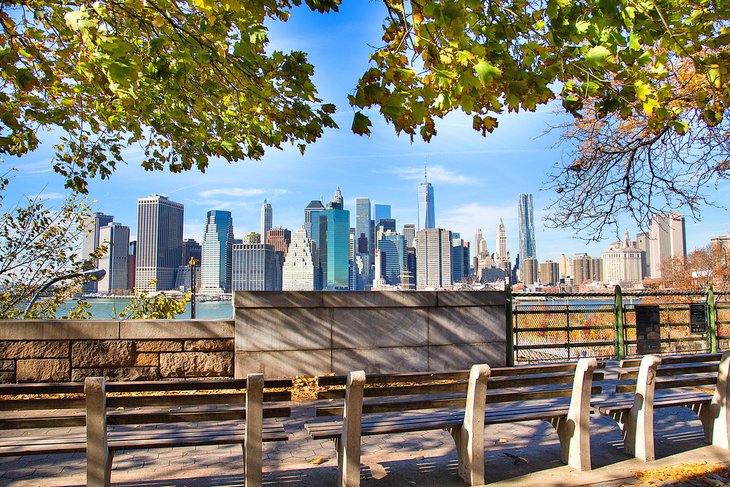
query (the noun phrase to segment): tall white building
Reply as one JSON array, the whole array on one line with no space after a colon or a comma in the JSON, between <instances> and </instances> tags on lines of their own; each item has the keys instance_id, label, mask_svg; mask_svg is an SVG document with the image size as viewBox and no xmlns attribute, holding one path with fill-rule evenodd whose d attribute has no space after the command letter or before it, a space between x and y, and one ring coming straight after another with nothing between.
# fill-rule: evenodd
<instances>
[{"instance_id":1,"label":"tall white building","mask_svg":"<svg viewBox=\"0 0 730 487\"><path fill-rule=\"evenodd\" d=\"M295 232L290 243L283 267L282 274L282 289L285 291L314 290L314 267L312 251L312 243L311 239L307 237L306 231L303 226Z\"/></svg>"},{"instance_id":2,"label":"tall white building","mask_svg":"<svg viewBox=\"0 0 730 487\"><path fill-rule=\"evenodd\" d=\"M104 242L100 237L100 229L108 224L112 223L114 217L100 212L96 212L90 217L85 226L84 230L82 246L82 259L88 259L92 258L92 253ZM98 288L98 281L88 281L83 286L83 291L87 293L97 292ZM95 259L95 264L98 269L99 261Z\"/></svg>"},{"instance_id":3,"label":"tall white building","mask_svg":"<svg viewBox=\"0 0 730 487\"><path fill-rule=\"evenodd\" d=\"M108 246L108 252L99 259L98 264L98 268L106 271L105 277L97 282L99 293L109 293L116 290L128 290L128 256L130 229L126 226L113 222L99 229L99 241Z\"/></svg>"},{"instance_id":4,"label":"tall white building","mask_svg":"<svg viewBox=\"0 0 730 487\"><path fill-rule=\"evenodd\" d=\"M184 205L173 201L164 196L154 195L147 198L138 199L138 226L137 230L135 287L139 290L152 291L168 290L173 289L175 282L175 274L182 261L183 222L184 214Z\"/></svg>"},{"instance_id":5,"label":"tall white building","mask_svg":"<svg viewBox=\"0 0 730 487\"><path fill-rule=\"evenodd\" d=\"M561 255L558 261L559 271L559 277L564 278L573 275L573 264L572 259L564 254Z\"/></svg>"},{"instance_id":6,"label":"tall white building","mask_svg":"<svg viewBox=\"0 0 730 487\"><path fill-rule=\"evenodd\" d=\"M651 278L662 278L661 267L662 263L674 257L682 258L686 258L685 220L681 214L675 212L664 215L658 215L653 217L650 224L649 241L649 246L650 268Z\"/></svg>"},{"instance_id":7,"label":"tall white building","mask_svg":"<svg viewBox=\"0 0 730 487\"><path fill-rule=\"evenodd\" d=\"M452 253L451 232L440 228L430 228L416 232L416 290L423 290L431 288L437 289L452 285L452 266L451 259Z\"/></svg>"},{"instance_id":8,"label":"tall white building","mask_svg":"<svg viewBox=\"0 0 730 487\"><path fill-rule=\"evenodd\" d=\"M265 240L268 231L272 228L273 222L273 210L271 205L265 199L261 209L261 232L262 240L266 241Z\"/></svg>"},{"instance_id":9,"label":"tall white building","mask_svg":"<svg viewBox=\"0 0 730 487\"><path fill-rule=\"evenodd\" d=\"M420 231L422 229L435 228L435 215L434 192L434 188L427 180L426 174L424 174L424 182L418 185L418 227Z\"/></svg>"},{"instance_id":10,"label":"tall white building","mask_svg":"<svg viewBox=\"0 0 730 487\"><path fill-rule=\"evenodd\" d=\"M234 238L232 217L229 211L213 210L207 212L206 226L201 247L201 279L200 288L202 294L215 294L231 291L232 261L232 247Z\"/></svg>"},{"instance_id":11,"label":"tall white building","mask_svg":"<svg viewBox=\"0 0 730 487\"><path fill-rule=\"evenodd\" d=\"M602 253L603 278L604 282L613 284L626 283L637 283L641 282L644 276L644 272L645 252L638 248L637 241L630 241L628 231L626 231L622 241L612 243L607 250Z\"/></svg>"},{"instance_id":12,"label":"tall white building","mask_svg":"<svg viewBox=\"0 0 730 487\"><path fill-rule=\"evenodd\" d=\"M497 266L501 268L501 264L505 263L510 261L510 257L507 248L507 240L506 229L502 219L500 217L500 221L497 227L496 242L496 246L495 250L496 254L495 258Z\"/></svg>"}]
</instances>

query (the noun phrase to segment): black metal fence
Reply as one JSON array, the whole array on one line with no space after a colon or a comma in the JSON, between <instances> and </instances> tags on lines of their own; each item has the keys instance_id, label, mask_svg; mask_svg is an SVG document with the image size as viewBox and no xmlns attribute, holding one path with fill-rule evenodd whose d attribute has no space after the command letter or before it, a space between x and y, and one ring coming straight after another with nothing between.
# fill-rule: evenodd
<instances>
[{"instance_id":1,"label":"black metal fence","mask_svg":"<svg viewBox=\"0 0 730 487\"><path fill-rule=\"evenodd\" d=\"M553 294L517 293L513 295L508 317L512 324L512 357L515 363L562 361L583 357L620 358L647 353L680 353L713 352L730 348L730 293L713 293L711 287L707 292L641 291L624 292L617 286L614 293ZM652 322L647 326L647 310ZM641 317L637 327L637 312Z\"/></svg>"}]
</instances>

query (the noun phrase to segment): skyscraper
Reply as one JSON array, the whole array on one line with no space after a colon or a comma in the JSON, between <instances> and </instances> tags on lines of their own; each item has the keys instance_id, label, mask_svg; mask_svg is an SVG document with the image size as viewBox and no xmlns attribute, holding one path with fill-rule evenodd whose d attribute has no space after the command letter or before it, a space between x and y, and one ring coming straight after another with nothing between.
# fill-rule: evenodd
<instances>
[{"instance_id":1,"label":"skyscraper","mask_svg":"<svg viewBox=\"0 0 730 487\"><path fill-rule=\"evenodd\" d=\"M334 209L340 209L340 210L344 209L344 201L339 184L337 187L331 203L331 207Z\"/></svg>"},{"instance_id":2,"label":"skyscraper","mask_svg":"<svg viewBox=\"0 0 730 487\"><path fill-rule=\"evenodd\" d=\"M607 250L602 253L602 272L605 282L612 284L633 283L641 282L644 276L645 253L638 246L637 242L629 240L628 231L625 231L623 240L611 244Z\"/></svg>"},{"instance_id":3,"label":"skyscraper","mask_svg":"<svg viewBox=\"0 0 730 487\"><path fill-rule=\"evenodd\" d=\"M685 221L683 215L673 212L665 215L657 215L652 218L650 225L649 245L650 249L649 253L651 278L661 278L662 274L661 267L664 262L675 257L682 258L686 257Z\"/></svg>"},{"instance_id":4,"label":"skyscraper","mask_svg":"<svg viewBox=\"0 0 730 487\"><path fill-rule=\"evenodd\" d=\"M233 244L232 253L232 291L270 291L281 290L281 269L276 252L271 245L260 243Z\"/></svg>"},{"instance_id":5,"label":"skyscraper","mask_svg":"<svg viewBox=\"0 0 730 487\"><path fill-rule=\"evenodd\" d=\"M356 220L355 233L357 244L357 253L363 253L370 254L372 243L369 238L370 234L371 204L369 198L356 198L355 202L356 206Z\"/></svg>"},{"instance_id":6,"label":"skyscraper","mask_svg":"<svg viewBox=\"0 0 730 487\"><path fill-rule=\"evenodd\" d=\"M283 253L282 260L286 256L292 237L290 230L282 227L270 229L266 236L265 243L273 246L275 251Z\"/></svg>"},{"instance_id":7,"label":"skyscraper","mask_svg":"<svg viewBox=\"0 0 730 487\"><path fill-rule=\"evenodd\" d=\"M407 249L414 246L415 236L416 231L415 228L415 224L404 224L403 228L402 233L404 237Z\"/></svg>"},{"instance_id":8,"label":"skyscraper","mask_svg":"<svg viewBox=\"0 0 730 487\"><path fill-rule=\"evenodd\" d=\"M381 204L375 204L374 207L375 211L374 212L374 220L376 229L382 219L391 219L391 205Z\"/></svg>"},{"instance_id":9,"label":"skyscraper","mask_svg":"<svg viewBox=\"0 0 730 487\"><path fill-rule=\"evenodd\" d=\"M100 238L100 229L113 221L114 217L103 213L97 212L90 217L85 226L82 247L82 255L83 259L88 259L92 258L92 254L100 245L105 244L104 240ZM97 292L98 288L98 282L94 281L88 281L83 286L83 291L87 293ZM99 263L97 259L94 259L95 266L98 267Z\"/></svg>"},{"instance_id":10,"label":"skyscraper","mask_svg":"<svg viewBox=\"0 0 730 487\"><path fill-rule=\"evenodd\" d=\"M312 242L312 253L315 277L315 290L322 290L322 285L321 247L320 228L320 213L326 209L320 200L312 200L304 210L304 228Z\"/></svg>"},{"instance_id":11,"label":"skyscraper","mask_svg":"<svg viewBox=\"0 0 730 487\"><path fill-rule=\"evenodd\" d=\"M416 286L418 290L424 290L429 288L438 289L452 284L452 267L451 263L452 253L451 232L440 228L428 228L416 233Z\"/></svg>"},{"instance_id":12,"label":"skyscraper","mask_svg":"<svg viewBox=\"0 0 730 487\"><path fill-rule=\"evenodd\" d=\"M312 255L312 242L307 236L305 229L302 227L295 232L286 255L282 271L282 290L287 291L314 290L314 267Z\"/></svg>"},{"instance_id":13,"label":"skyscraper","mask_svg":"<svg viewBox=\"0 0 730 487\"><path fill-rule=\"evenodd\" d=\"M350 285L349 245L350 241L350 215L348 210L332 208L323 210L319 213L320 223L319 233L320 261L322 277L322 288L326 290L348 290Z\"/></svg>"},{"instance_id":14,"label":"skyscraper","mask_svg":"<svg viewBox=\"0 0 730 487\"><path fill-rule=\"evenodd\" d=\"M273 212L271 204L268 203L266 198L261 208L261 236L265 239L268 231L272 228L273 216Z\"/></svg>"},{"instance_id":15,"label":"skyscraper","mask_svg":"<svg viewBox=\"0 0 730 487\"><path fill-rule=\"evenodd\" d=\"M184 206L161 195L154 195L149 197L138 200L137 254L136 263L136 282L135 287L139 290L153 291L168 290L174 287L176 270L181 265L183 228Z\"/></svg>"},{"instance_id":16,"label":"skyscraper","mask_svg":"<svg viewBox=\"0 0 730 487\"><path fill-rule=\"evenodd\" d=\"M401 285L401 274L406 265L406 249L404 237L392 231L387 231L377 243L377 248L380 250L382 271L381 276L385 284L392 285Z\"/></svg>"},{"instance_id":17,"label":"skyscraper","mask_svg":"<svg viewBox=\"0 0 730 487\"><path fill-rule=\"evenodd\" d=\"M99 230L99 238L101 242L105 242L108 247L108 252L99 259L97 267L106 271L105 277L99 281L97 291L103 293L108 293L118 290L126 290L128 287L128 253L130 228L119 223L111 222Z\"/></svg>"},{"instance_id":18,"label":"skyscraper","mask_svg":"<svg viewBox=\"0 0 730 487\"><path fill-rule=\"evenodd\" d=\"M500 217L500 221L497 227L496 242L496 246L495 250L496 254L496 262L499 268L501 264L505 262L509 262L510 259L507 248L507 240L506 229L502 219Z\"/></svg>"},{"instance_id":19,"label":"skyscraper","mask_svg":"<svg viewBox=\"0 0 730 487\"><path fill-rule=\"evenodd\" d=\"M524 263L526 258L536 258L535 235L533 208L533 199L532 194L518 194L518 215L519 237L519 249L521 262Z\"/></svg>"},{"instance_id":20,"label":"skyscraper","mask_svg":"<svg viewBox=\"0 0 730 487\"><path fill-rule=\"evenodd\" d=\"M216 210L207 211L206 225L202 243L201 272L201 293L226 293L231 292L231 255L234 236L232 217L230 211Z\"/></svg>"},{"instance_id":21,"label":"skyscraper","mask_svg":"<svg viewBox=\"0 0 730 487\"><path fill-rule=\"evenodd\" d=\"M435 228L434 190L433 187L427 180L427 176L424 172L424 182L420 184L418 188L418 226L419 230L422 229Z\"/></svg>"}]
</instances>

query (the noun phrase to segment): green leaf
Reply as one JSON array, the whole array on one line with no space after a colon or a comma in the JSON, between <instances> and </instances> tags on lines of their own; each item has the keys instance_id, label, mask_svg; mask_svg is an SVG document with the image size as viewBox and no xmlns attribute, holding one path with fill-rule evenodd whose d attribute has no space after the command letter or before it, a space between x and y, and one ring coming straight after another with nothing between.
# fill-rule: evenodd
<instances>
[{"instance_id":1,"label":"green leaf","mask_svg":"<svg viewBox=\"0 0 730 487\"><path fill-rule=\"evenodd\" d=\"M484 60L482 60L473 67L479 79L483 85L490 83L496 78L501 76L501 70L497 67Z\"/></svg>"},{"instance_id":2,"label":"green leaf","mask_svg":"<svg viewBox=\"0 0 730 487\"><path fill-rule=\"evenodd\" d=\"M360 135L365 135L370 136L371 132L369 128L372 124L369 118L360 111L357 111L354 116L352 126L351 128L354 133Z\"/></svg>"},{"instance_id":3,"label":"green leaf","mask_svg":"<svg viewBox=\"0 0 730 487\"><path fill-rule=\"evenodd\" d=\"M610 61L611 53L606 47L599 45L591 48L587 53L585 57L586 61L590 66L595 68L599 68L606 65Z\"/></svg>"}]
</instances>

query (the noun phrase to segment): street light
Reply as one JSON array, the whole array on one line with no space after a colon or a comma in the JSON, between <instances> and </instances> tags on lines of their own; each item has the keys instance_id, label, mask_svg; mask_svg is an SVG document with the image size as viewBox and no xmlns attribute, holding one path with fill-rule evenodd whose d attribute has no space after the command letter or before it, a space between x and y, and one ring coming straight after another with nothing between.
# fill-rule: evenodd
<instances>
[{"instance_id":1,"label":"street light","mask_svg":"<svg viewBox=\"0 0 730 487\"><path fill-rule=\"evenodd\" d=\"M193 257L191 257L188 263L189 263L191 272L191 319L196 319L196 279L195 266L200 262Z\"/></svg>"},{"instance_id":2,"label":"street light","mask_svg":"<svg viewBox=\"0 0 730 487\"><path fill-rule=\"evenodd\" d=\"M64 280L82 277L86 280L97 281L101 280L106 274L105 269L90 269L80 272L75 272L55 277L46 282L35 292L23 313L23 318L25 318L30 309L37 300L40 295L54 283Z\"/></svg>"}]
</instances>

